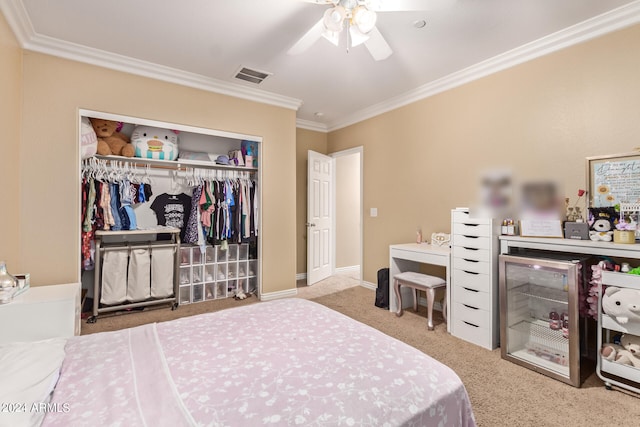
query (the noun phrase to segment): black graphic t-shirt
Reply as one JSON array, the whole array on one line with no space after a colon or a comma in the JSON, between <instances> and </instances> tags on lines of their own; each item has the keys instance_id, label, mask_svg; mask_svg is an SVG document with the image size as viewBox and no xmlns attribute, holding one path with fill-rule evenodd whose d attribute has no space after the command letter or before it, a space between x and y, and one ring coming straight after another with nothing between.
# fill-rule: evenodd
<instances>
[{"instance_id":1,"label":"black graphic t-shirt","mask_svg":"<svg viewBox=\"0 0 640 427\"><path fill-rule=\"evenodd\" d=\"M182 193L178 195L171 195L164 193L157 196L151 205L151 209L155 212L157 219L159 225L178 228L181 230L180 237L184 242L187 224L191 208L191 197L186 194Z\"/></svg>"}]
</instances>

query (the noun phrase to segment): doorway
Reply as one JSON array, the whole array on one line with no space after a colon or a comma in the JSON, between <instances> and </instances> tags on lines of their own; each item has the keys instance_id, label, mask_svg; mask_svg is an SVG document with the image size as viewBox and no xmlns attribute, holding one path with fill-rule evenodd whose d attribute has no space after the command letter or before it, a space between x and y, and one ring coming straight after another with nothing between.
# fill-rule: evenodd
<instances>
[{"instance_id":1,"label":"doorway","mask_svg":"<svg viewBox=\"0 0 640 427\"><path fill-rule=\"evenodd\" d=\"M333 171L331 190L328 191L330 200L330 237L321 258L327 255L330 266L329 272L319 277L315 274L308 274L318 270L311 261L315 259L313 252L317 248L312 244L315 240L307 240L308 249L306 283L299 283L299 290L318 283L334 283L343 277L351 283L361 284L362 280L363 240L363 147L359 147L352 149L332 153L327 156L321 156L331 162ZM314 232L317 228L317 219L307 207L307 232L312 224ZM314 186L308 186L307 200L314 198ZM318 157L318 153L311 152L308 154ZM308 168L313 165L308 161ZM314 172L312 167L308 173Z\"/></svg>"}]
</instances>

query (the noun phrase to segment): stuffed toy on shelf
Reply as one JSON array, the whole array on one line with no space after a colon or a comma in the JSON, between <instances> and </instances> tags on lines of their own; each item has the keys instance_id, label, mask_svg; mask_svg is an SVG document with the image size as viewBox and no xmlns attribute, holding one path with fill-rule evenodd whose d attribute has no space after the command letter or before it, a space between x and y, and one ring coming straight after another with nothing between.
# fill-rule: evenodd
<instances>
[{"instance_id":1,"label":"stuffed toy on shelf","mask_svg":"<svg viewBox=\"0 0 640 427\"><path fill-rule=\"evenodd\" d=\"M126 157L133 157L135 152L134 148L129 142L129 138L124 134L117 130L119 123L115 121L95 118L89 118L91 124L96 134L98 143L97 150L97 154L102 155L118 155Z\"/></svg>"}]
</instances>

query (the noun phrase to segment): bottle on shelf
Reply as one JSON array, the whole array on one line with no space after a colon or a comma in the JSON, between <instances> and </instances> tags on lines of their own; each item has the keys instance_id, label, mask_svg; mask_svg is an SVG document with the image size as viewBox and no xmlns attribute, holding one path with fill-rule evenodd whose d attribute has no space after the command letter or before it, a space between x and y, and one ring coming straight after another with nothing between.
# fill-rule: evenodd
<instances>
[{"instance_id":1,"label":"bottle on shelf","mask_svg":"<svg viewBox=\"0 0 640 427\"><path fill-rule=\"evenodd\" d=\"M562 333L563 337L568 339L569 337L569 315L566 313L562 313L561 319L562 325Z\"/></svg>"},{"instance_id":2,"label":"bottle on shelf","mask_svg":"<svg viewBox=\"0 0 640 427\"><path fill-rule=\"evenodd\" d=\"M561 324L560 315L554 310L550 312L549 317L549 325L550 329L554 330L558 330L561 329Z\"/></svg>"}]
</instances>

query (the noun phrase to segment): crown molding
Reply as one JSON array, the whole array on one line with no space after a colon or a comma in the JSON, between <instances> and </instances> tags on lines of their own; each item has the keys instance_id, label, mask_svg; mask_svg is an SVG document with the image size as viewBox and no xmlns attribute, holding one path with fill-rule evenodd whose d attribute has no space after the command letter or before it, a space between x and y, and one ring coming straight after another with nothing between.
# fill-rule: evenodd
<instances>
[{"instance_id":1,"label":"crown molding","mask_svg":"<svg viewBox=\"0 0 640 427\"><path fill-rule=\"evenodd\" d=\"M25 8L20 0L0 0L0 8L22 47L24 49L119 71L212 92L298 111L302 104L301 100L266 91L207 77L202 75L160 65L113 53L100 50L38 34L34 30Z\"/></svg>"},{"instance_id":2,"label":"crown molding","mask_svg":"<svg viewBox=\"0 0 640 427\"><path fill-rule=\"evenodd\" d=\"M307 120L301 119L297 119L296 122L296 127L308 130L327 133L328 129L326 125L322 123Z\"/></svg>"},{"instance_id":3,"label":"crown molding","mask_svg":"<svg viewBox=\"0 0 640 427\"><path fill-rule=\"evenodd\" d=\"M470 82L545 55L630 26L640 22L640 0L637 0L626 5L567 28L474 65L421 86L405 93L358 111L353 114L342 119L328 124L328 132L334 131L368 119Z\"/></svg>"}]
</instances>

